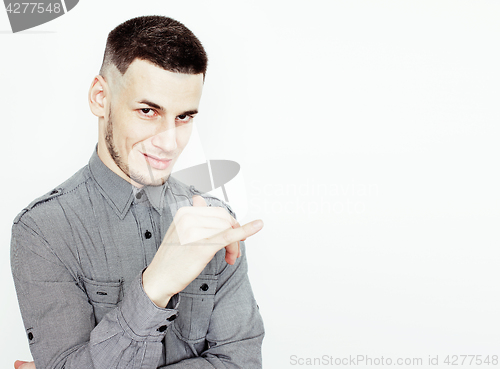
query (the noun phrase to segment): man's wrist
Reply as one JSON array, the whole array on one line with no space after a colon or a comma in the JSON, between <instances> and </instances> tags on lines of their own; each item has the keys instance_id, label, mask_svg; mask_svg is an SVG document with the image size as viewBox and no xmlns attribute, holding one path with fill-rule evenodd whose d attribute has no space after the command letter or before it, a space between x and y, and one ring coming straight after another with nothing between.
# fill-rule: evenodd
<instances>
[{"instance_id":1,"label":"man's wrist","mask_svg":"<svg viewBox=\"0 0 500 369\"><path fill-rule=\"evenodd\" d=\"M143 272L142 277L142 286L144 291L149 298L157 307L161 308L165 308L168 304L171 299L175 294L165 294L157 285L156 281L152 280L152 279L148 273L147 267Z\"/></svg>"},{"instance_id":2,"label":"man's wrist","mask_svg":"<svg viewBox=\"0 0 500 369\"><path fill-rule=\"evenodd\" d=\"M177 295L171 298L170 304L173 308L164 308L157 305L149 298L145 292L141 282L142 276L142 272L132 283L119 306L118 320L123 328L134 340L143 340L145 336L149 340L157 341L161 340L165 333L166 328L175 320L178 314L178 306L180 297Z\"/></svg>"}]
</instances>

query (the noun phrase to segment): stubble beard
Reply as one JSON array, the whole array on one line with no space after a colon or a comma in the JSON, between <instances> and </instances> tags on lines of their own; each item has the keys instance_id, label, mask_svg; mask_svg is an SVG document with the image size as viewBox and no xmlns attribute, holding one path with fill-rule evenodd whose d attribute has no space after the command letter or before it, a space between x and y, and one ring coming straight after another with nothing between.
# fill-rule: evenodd
<instances>
[{"instance_id":1,"label":"stubble beard","mask_svg":"<svg viewBox=\"0 0 500 369\"><path fill-rule=\"evenodd\" d=\"M149 172L149 176L143 175L137 172L131 171L129 165L123 161L123 159L120 155L114 143L113 134L113 128L111 110L110 106L110 111L108 115L108 121L105 132L105 141L107 149L112 159L121 171L132 180L137 183L147 186L159 186L163 185L166 181L168 177L155 179L151 169L148 163L146 163Z\"/></svg>"}]
</instances>

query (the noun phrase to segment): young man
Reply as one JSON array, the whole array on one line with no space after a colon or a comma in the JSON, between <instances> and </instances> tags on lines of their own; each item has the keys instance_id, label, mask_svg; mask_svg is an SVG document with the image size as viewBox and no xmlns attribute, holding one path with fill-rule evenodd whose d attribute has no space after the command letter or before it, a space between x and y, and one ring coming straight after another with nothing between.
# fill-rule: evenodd
<instances>
[{"instance_id":1,"label":"young man","mask_svg":"<svg viewBox=\"0 0 500 369\"><path fill-rule=\"evenodd\" d=\"M249 282L243 241L260 230L264 224L259 220L240 226L229 207L214 197L202 194L170 177L172 168L188 141L201 96L207 61L203 47L196 37L181 23L166 17L151 16L132 19L120 25L109 34L100 75L96 76L89 91L90 109L99 119L98 145L88 164L60 186L30 204L14 220L12 239L12 269L20 306L34 363L15 362L16 367L27 368L103 369L120 368L260 368L263 325Z\"/></svg>"}]
</instances>

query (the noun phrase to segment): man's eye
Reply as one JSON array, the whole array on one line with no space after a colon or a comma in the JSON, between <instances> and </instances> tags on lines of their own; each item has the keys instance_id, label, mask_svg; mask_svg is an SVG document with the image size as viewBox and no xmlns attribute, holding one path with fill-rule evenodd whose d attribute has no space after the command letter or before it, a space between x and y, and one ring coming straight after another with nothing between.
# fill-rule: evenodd
<instances>
[{"instance_id":1,"label":"man's eye","mask_svg":"<svg viewBox=\"0 0 500 369\"><path fill-rule=\"evenodd\" d=\"M155 115L155 113L153 109L149 108L144 108L142 109L141 110L141 111L144 115L149 116L150 116L150 117Z\"/></svg>"},{"instance_id":2,"label":"man's eye","mask_svg":"<svg viewBox=\"0 0 500 369\"><path fill-rule=\"evenodd\" d=\"M185 114L183 114L178 116L177 115L177 120L184 122L186 122L190 121L193 117L193 116Z\"/></svg>"}]
</instances>

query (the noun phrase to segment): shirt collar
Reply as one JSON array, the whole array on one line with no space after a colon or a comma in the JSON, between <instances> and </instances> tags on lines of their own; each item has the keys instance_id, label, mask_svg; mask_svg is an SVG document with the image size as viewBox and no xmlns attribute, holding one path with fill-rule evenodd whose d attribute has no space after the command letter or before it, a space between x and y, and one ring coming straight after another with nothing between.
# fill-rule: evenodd
<instances>
[{"instance_id":1,"label":"shirt collar","mask_svg":"<svg viewBox=\"0 0 500 369\"><path fill-rule=\"evenodd\" d=\"M143 188L152 206L160 213L164 205L163 200L165 197L164 195L169 185L169 181L167 180L164 185L160 186L144 186ZM170 175L169 178L170 180Z\"/></svg>"},{"instance_id":2,"label":"shirt collar","mask_svg":"<svg viewBox=\"0 0 500 369\"><path fill-rule=\"evenodd\" d=\"M89 168L92 176L99 187L100 191L122 219L130 207L134 197L134 186L119 176L106 166L99 157L97 153L97 145L89 161ZM163 206L163 200L165 192L169 184L168 179L163 186L146 186L137 190L143 191L147 196L152 206L159 212Z\"/></svg>"},{"instance_id":3,"label":"shirt collar","mask_svg":"<svg viewBox=\"0 0 500 369\"><path fill-rule=\"evenodd\" d=\"M167 183L161 186L145 186L141 188L132 187L134 196L141 194L140 200L134 200L137 202L141 202L148 201L149 204L160 213L164 205L163 201L164 197L164 192L168 187L168 180Z\"/></svg>"}]
</instances>

